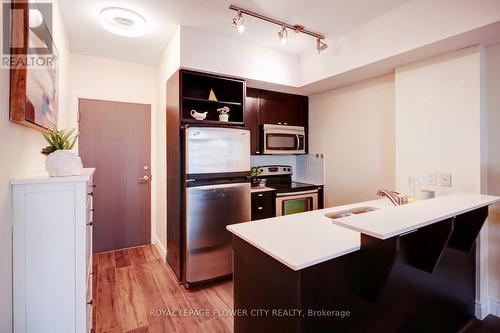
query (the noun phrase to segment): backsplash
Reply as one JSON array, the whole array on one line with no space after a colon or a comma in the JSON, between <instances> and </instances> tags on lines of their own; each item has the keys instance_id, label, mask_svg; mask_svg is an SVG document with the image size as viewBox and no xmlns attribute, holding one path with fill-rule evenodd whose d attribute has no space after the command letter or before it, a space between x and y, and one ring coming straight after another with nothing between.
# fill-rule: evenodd
<instances>
[{"instance_id":1,"label":"backsplash","mask_svg":"<svg viewBox=\"0 0 500 333\"><path fill-rule=\"evenodd\" d=\"M292 180L302 182L318 185L324 185L324 154L308 154L304 155L251 155L251 166L276 165L291 165L293 172Z\"/></svg>"},{"instance_id":2,"label":"backsplash","mask_svg":"<svg viewBox=\"0 0 500 333\"><path fill-rule=\"evenodd\" d=\"M324 167L324 154L308 154L306 155L297 155L296 157L295 180L299 182L309 183L317 185L323 185L325 180Z\"/></svg>"}]
</instances>

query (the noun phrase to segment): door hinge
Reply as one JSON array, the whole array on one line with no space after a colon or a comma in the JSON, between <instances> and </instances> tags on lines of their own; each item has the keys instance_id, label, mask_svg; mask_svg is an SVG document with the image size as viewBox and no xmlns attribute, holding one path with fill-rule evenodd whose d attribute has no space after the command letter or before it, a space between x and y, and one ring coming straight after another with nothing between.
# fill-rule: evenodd
<instances>
[{"instance_id":1,"label":"door hinge","mask_svg":"<svg viewBox=\"0 0 500 333\"><path fill-rule=\"evenodd\" d=\"M80 122L81 116L80 111L78 111L77 114L77 122Z\"/></svg>"}]
</instances>

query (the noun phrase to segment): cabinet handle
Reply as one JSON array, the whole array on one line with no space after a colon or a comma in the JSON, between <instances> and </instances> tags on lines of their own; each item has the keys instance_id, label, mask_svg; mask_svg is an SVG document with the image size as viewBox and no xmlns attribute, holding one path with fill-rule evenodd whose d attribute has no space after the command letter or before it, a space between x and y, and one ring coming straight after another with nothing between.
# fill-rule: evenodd
<instances>
[{"instance_id":1,"label":"cabinet handle","mask_svg":"<svg viewBox=\"0 0 500 333\"><path fill-rule=\"evenodd\" d=\"M260 154L260 151L257 151L254 153L259 154Z\"/></svg>"},{"instance_id":2,"label":"cabinet handle","mask_svg":"<svg viewBox=\"0 0 500 333\"><path fill-rule=\"evenodd\" d=\"M263 207L258 207L258 210L263 210Z\"/></svg>"},{"instance_id":3,"label":"cabinet handle","mask_svg":"<svg viewBox=\"0 0 500 333\"><path fill-rule=\"evenodd\" d=\"M93 300L91 300L85 304L90 305L92 306L93 304Z\"/></svg>"},{"instance_id":4,"label":"cabinet handle","mask_svg":"<svg viewBox=\"0 0 500 333\"><path fill-rule=\"evenodd\" d=\"M88 223L85 225L92 226L93 226L93 222L92 221Z\"/></svg>"},{"instance_id":5,"label":"cabinet handle","mask_svg":"<svg viewBox=\"0 0 500 333\"><path fill-rule=\"evenodd\" d=\"M93 209L90 209L90 212L95 212L95 208L91 208Z\"/></svg>"},{"instance_id":6,"label":"cabinet handle","mask_svg":"<svg viewBox=\"0 0 500 333\"><path fill-rule=\"evenodd\" d=\"M289 125L286 123L286 122L282 124L284 125Z\"/></svg>"},{"instance_id":7,"label":"cabinet handle","mask_svg":"<svg viewBox=\"0 0 500 333\"><path fill-rule=\"evenodd\" d=\"M278 125L282 125L282 123L280 122L278 122Z\"/></svg>"},{"instance_id":8,"label":"cabinet handle","mask_svg":"<svg viewBox=\"0 0 500 333\"><path fill-rule=\"evenodd\" d=\"M88 193L89 196L93 196L94 194L93 190L92 192Z\"/></svg>"},{"instance_id":9,"label":"cabinet handle","mask_svg":"<svg viewBox=\"0 0 500 333\"><path fill-rule=\"evenodd\" d=\"M90 186L91 188L95 189L96 187L96 185L94 184Z\"/></svg>"},{"instance_id":10,"label":"cabinet handle","mask_svg":"<svg viewBox=\"0 0 500 333\"><path fill-rule=\"evenodd\" d=\"M258 194L259 197L262 197L264 195L262 194Z\"/></svg>"}]
</instances>

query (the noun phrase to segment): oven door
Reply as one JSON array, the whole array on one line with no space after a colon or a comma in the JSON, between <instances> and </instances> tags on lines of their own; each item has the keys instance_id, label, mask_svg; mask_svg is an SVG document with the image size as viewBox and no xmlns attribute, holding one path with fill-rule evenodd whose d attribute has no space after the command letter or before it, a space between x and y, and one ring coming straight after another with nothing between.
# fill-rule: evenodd
<instances>
[{"instance_id":1,"label":"oven door","mask_svg":"<svg viewBox=\"0 0 500 333\"><path fill-rule=\"evenodd\" d=\"M276 196L276 216L280 216L294 214L318 209L318 190L307 191L286 193L278 193Z\"/></svg>"},{"instance_id":2,"label":"oven door","mask_svg":"<svg viewBox=\"0 0 500 333\"><path fill-rule=\"evenodd\" d=\"M303 127L273 125L264 125L263 136L264 154L305 154L305 131Z\"/></svg>"}]
</instances>

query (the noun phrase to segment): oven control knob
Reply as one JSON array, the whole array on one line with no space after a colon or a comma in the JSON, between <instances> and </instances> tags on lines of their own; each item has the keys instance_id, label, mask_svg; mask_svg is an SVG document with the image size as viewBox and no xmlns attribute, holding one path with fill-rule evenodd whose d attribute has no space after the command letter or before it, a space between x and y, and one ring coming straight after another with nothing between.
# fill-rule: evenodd
<instances>
[{"instance_id":1,"label":"oven control knob","mask_svg":"<svg viewBox=\"0 0 500 333\"><path fill-rule=\"evenodd\" d=\"M265 171L261 168L261 169L258 170L261 172Z\"/></svg>"},{"instance_id":2,"label":"oven control knob","mask_svg":"<svg viewBox=\"0 0 500 333\"><path fill-rule=\"evenodd\" d=\"M286 170L290 172L292 170L289 168Z\"/></svg>"},{"instance_id":3,"label":"oven control knob","mask_svg":"<svg viewBox=\"0 0 500 333\"><path fill-rule=\"evenodd\" d=\"M288 169L284 168L283 167L283 171L286 171Z\"/></svg>"}]
</instances>

